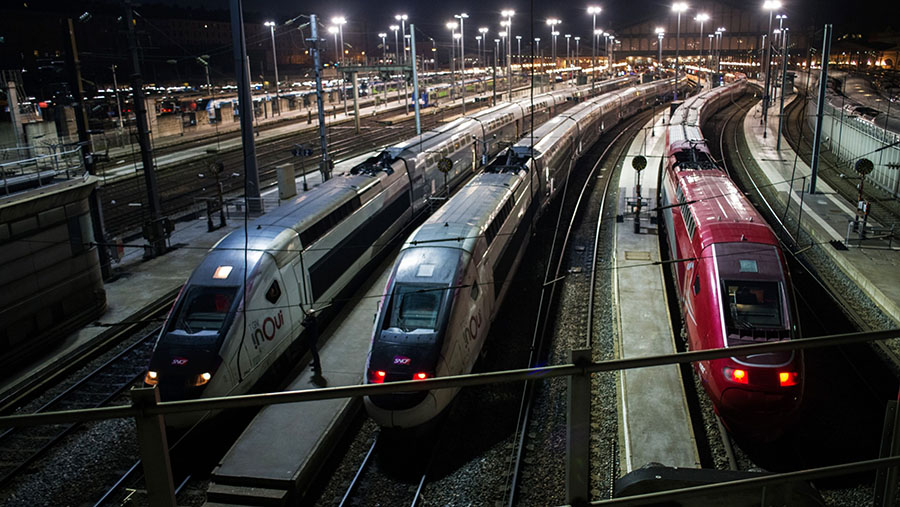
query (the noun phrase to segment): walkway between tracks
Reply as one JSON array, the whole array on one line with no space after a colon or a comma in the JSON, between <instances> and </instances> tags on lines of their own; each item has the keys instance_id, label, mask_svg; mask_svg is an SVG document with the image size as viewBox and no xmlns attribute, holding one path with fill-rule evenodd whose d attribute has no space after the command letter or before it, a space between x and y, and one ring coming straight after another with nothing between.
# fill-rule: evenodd
<instances>
[{"instance_id":1,"label":"walkway between tracks","mask_svg":"<svg viewBox=\"0 0 900 507\"><path fill-rule=\"evenodd\" d=\"M624 221L616 224L614 294L619 320L619 357L626 358L675 353L676 347L668 307L662 266L652 264L660 259L656 225L650 224L647 210L656 206L657 177L665 146L665 126L661 123L664 115L668 117L667 108L653 117L631 143L622 168L619 186L619 214L625 214ZM621 434L620 448L624 457L623 474L653 462L673 467L700 468L700 461L678 364L619 371L619 407ZM633 215L626 213L635 196L636 171L631 167L635 155L643 155L648 161L646 169L641 172L642 196L646 201L639 234L635 233Z\"/></svg>"}]
</instances>

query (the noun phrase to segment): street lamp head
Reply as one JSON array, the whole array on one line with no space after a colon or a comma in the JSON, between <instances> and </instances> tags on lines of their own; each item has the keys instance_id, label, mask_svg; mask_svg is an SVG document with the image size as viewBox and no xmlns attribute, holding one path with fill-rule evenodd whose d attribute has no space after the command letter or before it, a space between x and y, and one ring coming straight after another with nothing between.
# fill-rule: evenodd
<instances>
[{"instance_id":1,"label":"street lamp head","mask_svg":"<svg viewBox=\"0 0 900 507\"><path fill-rule=\"evenodd\" d=\"M516 11L509 9L506 10L502 10L501 12L501 16L509 18L514 16Z\"/></svg>"},{"instance_id":2,"label":"street lamp head","mask_svg":"<svg viewBox=\"0 0 900 507\"><path fill-rule=\"evenodd\" d=\"M561 33L557 31L553 31L552 33L551 31L551 35L556 36L557 36Z\"/></svg>"},{"instance_id":3,"label":"street lamp head","mask_svg":"<svg viewBox=\"0 0 900 507\"><path fill-rule=\"evenodd\" d=\"M332 18L332 22L337 25L341 25L346 23L346 19L342 16L337 16Z\"/></svg>"},{"instance_id":4,"label":"street lamp head","mask_svg":"<svg viewBox=\"0 0 900 507\"><path fill-rule=\"evenodd\" d=\"M688 9L688 4L685 2L676 2L672 4L672 11L675 12L679 13L684 12Z\"/></svg>"},{"instance_id":5,"label":"street lamp head","mask_svg":"<svg viewBox=\"0 0 900 507\"><path fill-rule=\"evenodd\" d=\"M710 18L709 14L704 13L700 13L693 19L698 22L704 22L708 21Z\"/></svg>"},{"instance_id":6,"label":"street lamp head","mask_svg":"<svg viewBox=\"0 0 900 507\"><path fill-rule=\"evenodd\" d=\"M458 26L458 23L454 21L451 21L446 23L446 27L451 30L455 30Z\"/></svg>"},{"instance_id":7,"label":"street lamp head","mask_svg":"<svg viewBox=\"0 0 900 507\"><path fill-rule=\"evenodd\" d=\"M574 40L579 41L580 41L581 37L580 36L576 36L575 38L574 36Z\"/></svg>"},{"instance_id":8,"label":"street lamp head","mask_svg":"<svg viewBox=\"0 0 900 507\"><path fill-rule=\"evenodd\" d=\"M482 34L487 34L489 31L490 30L486 27L481 27L477 30Z\"/></svg>"},{"instance_id":9,"label":"street lamp head","mask_svg":"<svg viewBox=\"0 0 900 507\"><path fill-rule=\"evenodd\" d=\"M593 32L595 36L600 36L604 33L602 29L597 29Z\"/></svg>"},{"instance_id":10,"label":"street lamp head","mask_svg":"<svg viewBox=\"0 0 900 507\"><path fill-rule=\"evenodd\" d=\"M518 35L514 37L518 40L522 40L520 39L524 38L520 35Z\"/></svg>"},{"instance_id":11,"label":"street lamp head","mask_svg":"<svg viewBox=\"0 0 900 507\"><path fill-rule=\"evenodd\" d=\"M505 27L509 25L509 22L506 20L501 20L500 25L501 27Z\"/></svg>"},{"instance_id":12,"label":"street lamp head","mask_svg":"<svg viewBox=\"0 0 900 507\"><path fill-rule=\"evenodd\" d=\"M460 39L462 36L462 34L458 33L454 33L453 36L454 39Z\"/></svg>"},{"instance_id":13,"label":"street lamp head","mask_svg":"<svg viewBox=\"0 0 900 507\"><path fill-rule=\"evenodd\" d=\"M328 30L328 33L334 34L338 33L339 30L338 27L334 26L329 26L327 30Z\"/></svg>"},{"instance_id":14,"label":"street lamp head","mask_svg":"<svg viewBox=\"0 0 900 507\"><path fill-rule=\"evenodd\" d=\"M378 35L380 38L384 38L388 35L385 33L378 33Z\"/></svg>"},{"instance_id":15,"label":"street lamp head","mask_svg":"<svg viewBox=\"0 0 900 507\"><path fill-rule=\"evenodd\" d=\"M462 13L458 15L454 15L454 18L461 19L466 19L469 17L466 13Z\"/></svg>"},{"instance_id":16,"label":"street lamp head","mask_svg":"<svg viewBox=\"0 0 900 507\"><path fill-rule=\"evenodd\" d=\"M726 31L726 28L724 27L720 27L716 29L718 30L717 31L721 33Z\"/></svg>"},{"instance_id":17,"label":"street lamp head","mask_svg":"<svg viewBox=\"0 0 900 507\"><path fill-rule=\"evenodd\" d=\"M475 39L479 41L483 40L482 39L482 36L480 35L476 36L475 35Z\"/></svg>"},{"instance_id":18,"label":"street lamp head","mask_svg":"<svg viewBox=\"0 0 900 507\"><path fill-rule=\"evenodd\" d=\"M550 26L554 26L562 22L558 19L554 18L549 18L546 20L546 24Z\"/></svg>"},{"instance_id":19,"label":"street lamp head","mask_svg":"<svg viewBox=\"0 0 900 507\"><path fill-rule=\"evenodd\" d=\"M534 39L535 42L540 42L541 38L537 37L535 38Z\"/></svg>"},{"instance_id":20,"label":"street lamp head","mask_svg":"<svg viewBox=\"0 0 900 507\"><path fill-rule=\"evenodd\" d=\"M275 26L275 23L272 21L265 21L264 24L264 26L271 27Z\"/></svg>"},{"instance_id":21,"label":"street lamp head","mask_svg":"<svg viewBox=\"0 0 900 507\"><path fill-rule=\"evenodd\" d=\"M593 15L598 14L601 12L601 8L597 6L589 6L587 9L588 14L592 14Z\"/></svg>"},{"instance_id":22,"label":"street lamp head","mask_svg":"<svg viewBox=\"0 0 900 507\"><path fill-rule=\"evenodd\" d=\"M780 20L789 18L788 17L788 16L783 14L779 14L775 16L775 18Z\"/></svg>"},{"instance_id":23,"label":"street lamp head","mask_svg":"<svg viewBox=\"0 0 900 507\"><path fill-rule=\"evenodd\" d=\"M400 26L398 25L390 25L389 28L391 30L396 32L396 31L400 29Z\"/></svg>"},{"instance_id":24,"label":"street lamp head","mask_svg":"<svg viewBox=\"0 0 900 507\"><path fill-rule=\"evenodd\" d=\"M505 38L507 36L507 32L506 31L502 31L497 34L502 38Z\"/></svg>"},{"instance_id":25,"label":"street lamp head","mask_svg":"<svg viewBox=\"0 0 900 507\"><path fill-rule=\"evenodd\" d=\"M396 20L401 21L401 20L404 21L408 19L408 16L405 14L398 14L394 16Z\"/></svg>"},{"instance_id":26,"label":"street lamp head","mask_svg":"<svg viewBox=\"0 0 900 507\"><path fill-rule=\"evenodd\" d=\"M564 34L565 38L570 38L571 36L571 34L565 34L565 36Z\"/></svg>"},{"instance_id":27,"label":"street lamp head","mask_svg":"<svg viewBox=\"0 0 900 507\"><path fill-rule=\"evenodd\" d=\"M763 9L771 11L774 10L781 8L782 3L778 0L766 0L763 5Z\"/></svg>"},{"instance_id":28,"label":"street lamp head","mask_svg":"<svg viewBox=\"0 0 900 507\"><path fill-rule=\"evenodd\" d=\"M660 27L658 27L655 29L655 33L662 35L665 31L664 28Z\"/></svg>"}]
</instances>

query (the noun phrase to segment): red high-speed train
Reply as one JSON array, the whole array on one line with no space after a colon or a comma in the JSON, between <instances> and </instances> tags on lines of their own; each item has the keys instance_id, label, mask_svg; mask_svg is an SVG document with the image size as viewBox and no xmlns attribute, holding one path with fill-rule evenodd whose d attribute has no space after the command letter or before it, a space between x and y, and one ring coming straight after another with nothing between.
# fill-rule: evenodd
<instances>
[{"instance_id":1,"label":"red high-speed train","mask_svg":"<svg viewBox=\"0 0 900 507\"><path fill-rule=\"evenodd\" d=\"M741 93L747 83L740 81L699 95L681 105L673 114L667 129L665 169L660 193L665 233L673 263L673 271L690 350L716 349L748 344L795 339L799 335L791 283L784 255L772 230L739 189L711 156L699 127L701 120ZM796 413L802 401L804 370L802 353L798 351L740 356L694 363L703 385L720 417L729 429L737 433L760 439L775 439Z\"/></svg>"}]
</instances>

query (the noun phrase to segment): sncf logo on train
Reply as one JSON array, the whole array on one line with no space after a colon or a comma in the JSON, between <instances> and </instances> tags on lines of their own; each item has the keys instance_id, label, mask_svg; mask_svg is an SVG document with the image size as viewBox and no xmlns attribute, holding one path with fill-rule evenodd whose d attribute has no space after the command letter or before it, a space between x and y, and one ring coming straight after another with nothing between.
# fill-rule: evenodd
<instances>
[{"instance_id":1,"label":"sncf logo on train","mask_svg":"<svg viewBox=\"0 0 900 507\"><path fill-rule=\"evenodd\" d=\"M407 365L411 364L411 360L409 357L401 356L395 356L393 360L394 365Z\"/></svg>"},{"instance_id":2,"label":"sncf logo on train","mask_svg":"<svg viewBox=\"0 0 900 507\"><path fill-rule=\"evenodd\" d=\"M187 358L179 357L174 357L173 359L172 357L171 365L176 366L183 366L187 364L188 363L188 359Z\"/></svg>"}]
</instances>

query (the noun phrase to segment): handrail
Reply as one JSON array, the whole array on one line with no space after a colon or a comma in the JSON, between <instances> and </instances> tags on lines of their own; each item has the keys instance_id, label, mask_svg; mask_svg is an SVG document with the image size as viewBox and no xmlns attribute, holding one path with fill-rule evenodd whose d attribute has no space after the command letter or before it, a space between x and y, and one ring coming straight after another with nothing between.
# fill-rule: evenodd
<instances>
[{"instance_id":1,"label":"handrail","mask_svg":"<svg viewBox=\"0 0 900 507\"><path fill-rule=\"evenodd\" d=\"M355 385L319 389L279 392L178 401L162 402L139 409L132 406L121 406L31 414L20 414L0 417L0 427L27 426L73 422L83 422L113 418L157 416L169 414L263 406L268 405L388 394L392 393L463 387L541 379L700 361L747 355L860 343L900 337L900 328L881 331L850 333L795 340L729 347L724 349L703 350L578 364L569 364L444 377L415 381L404 381L381 384Z\"/></svg>"}]
</instances>

